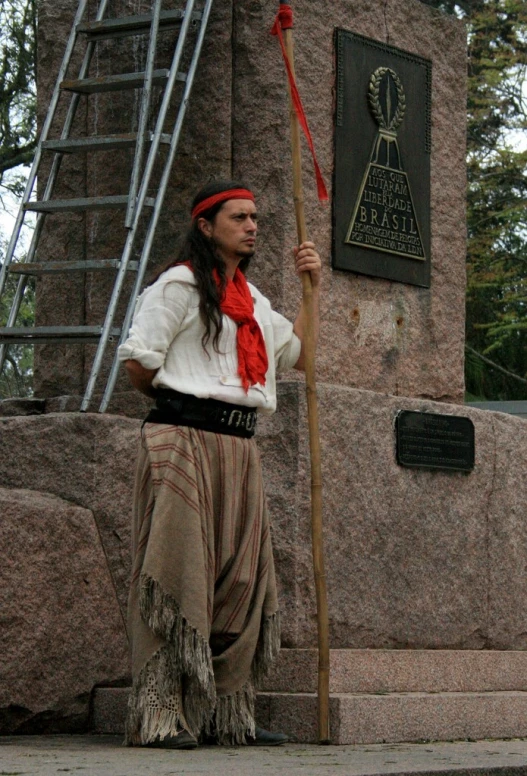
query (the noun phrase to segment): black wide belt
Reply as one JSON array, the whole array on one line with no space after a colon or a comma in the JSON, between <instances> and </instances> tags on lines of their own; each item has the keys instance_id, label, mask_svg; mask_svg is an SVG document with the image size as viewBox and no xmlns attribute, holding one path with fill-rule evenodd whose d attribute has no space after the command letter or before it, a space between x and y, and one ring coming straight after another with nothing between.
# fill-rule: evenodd
<instances>
[{"instance_id":1,"label":"black wide belt","mask_svg":"<svg viewBox=\"0 0 527 776\"><path fill-rule=\"evenodd\" d=\"M255 408L232 404L213 399L201 399L191 395L182 393L169 389L162 388L157 390L156 405L147 416L145 422L187 426L212 432L249 438L253 436L255 432L257 413Z\"/></svg>"}]
</instances>

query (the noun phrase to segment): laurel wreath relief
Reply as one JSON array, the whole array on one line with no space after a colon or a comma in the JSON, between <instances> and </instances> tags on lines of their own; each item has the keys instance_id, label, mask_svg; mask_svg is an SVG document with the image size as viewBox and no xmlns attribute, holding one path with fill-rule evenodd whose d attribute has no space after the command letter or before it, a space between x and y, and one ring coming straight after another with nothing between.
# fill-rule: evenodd
<instances>
[{"instance_id":1,"label":"laurel wreath relief","mask_svg":"<svg viewBox=\"0 0 527 776\"><path fill-rule=\"evenodd\" d=\"M368 99L371 110L374 117L382 129L393 132L398 128L403 119L406 107L406 100L401 80L395 71L390 68L384 67L380 67L373 72L370 79L369 88ZM383 78L386 74L393 79L397 92L397 105L393 116L390 116L390 110L389 101L386 109L387 116L385 117L380 101L380 85Z\"/></svg>"}]
</instances>

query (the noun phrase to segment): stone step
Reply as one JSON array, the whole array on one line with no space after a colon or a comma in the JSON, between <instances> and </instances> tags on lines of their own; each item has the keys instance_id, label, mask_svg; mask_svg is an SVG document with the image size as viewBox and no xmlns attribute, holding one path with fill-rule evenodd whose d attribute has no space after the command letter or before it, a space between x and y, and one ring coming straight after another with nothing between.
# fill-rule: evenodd
<instances>
[{"instance_id":1,"label":"stone step","mask_svg":"<svg viewBox=\"0 0 527 776\"><path fill-rule=\"evenodd\" d=\"M493 738L522 738L527 736L527 692L495 692L481 693L448 692L444 693L388 693L384 695L344 693L332 693L330 699L331 743L338 745L434 741L473 740ZM315 693L260 693L257 698L256 717L259 724L268 729L285 731L303 743L315 743L317 739L317 699ZM129 688L97 688L94 693L92 709L92 724L95 732L123 734Z\"/></svg>"},{"instance_id":2,"label":"stone step","mask_svg":"<svg viewBox=\"0 0 527 776\"><path fill-rule=\"evenodd\" d=\"M483 650L439 650L331 649L330 654L330 692L335 693L487 692L500 691L527 691L527 651ZM261 689L270 692L315 693L317 685L317 668L318 654L316 649L282 649L272 671Z\"/></svg>"},{"instance_id":3,"label":"stone step","mask_svg":"<svg viewBox=\"0 0 527 776\"><path fill-rule=\"evenodd\" d=\"M330 651L330 706L333 743L346 744L522 737L527 735L527 651L453 650L366 650L336 649ZM317 649L283 649L257 700L257 720L264 727L289 732L302 742L315 742L317 738ZM125 688L98 688L93 697L93 723L95 731L107 733L123 733L129 689Z\"/></svg>"},{"instance_id":4,"label":"stone step","mask_svg":"<svg viewBox=\"0 0 527 776\"><path fill-rule=\"evenodd\" d=\"M345 693L331 694L330 699L330 720L331 740L333 745L468 740L526 737L527 733L527 692L492 692L488 693L391 693L384 695L362 695ZM275 730L285 730L301 742L313 743L317 742L317 700L315 694L266 693L258 696L258 720L262 726Z\"/></svg>"}]
</instances>

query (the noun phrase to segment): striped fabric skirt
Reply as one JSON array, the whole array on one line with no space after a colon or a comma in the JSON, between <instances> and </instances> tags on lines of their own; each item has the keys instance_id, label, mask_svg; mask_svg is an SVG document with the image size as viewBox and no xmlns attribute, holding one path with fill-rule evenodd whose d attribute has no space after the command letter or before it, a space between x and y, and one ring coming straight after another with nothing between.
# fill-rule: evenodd
<instances>
[{"instance_id":1,"label":"striped fabric skirt","mask_svg":"<svg viewBox=\"0 0 527 776\"><path fill-rule=\"evenodd\" d=\"M279 650L279 617L269 523L263 491L260 460L255 441L185 427L147 423L143 428L135 484L132 539L133 561L128 617L129 633L132 649L133 690L130 699L125 742L137 746L174 733L183 727L195 735L210 733L222 744L244 743L246 735L254 735L254 685L267 670Z\"/></svg>"}]
</instances>

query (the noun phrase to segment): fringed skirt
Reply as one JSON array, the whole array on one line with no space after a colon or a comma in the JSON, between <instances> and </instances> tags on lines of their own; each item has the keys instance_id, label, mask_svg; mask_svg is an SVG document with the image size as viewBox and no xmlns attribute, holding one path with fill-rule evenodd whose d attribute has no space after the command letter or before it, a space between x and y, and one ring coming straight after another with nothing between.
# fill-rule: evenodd
<instances>
[{"instance_id":1,"label":"fringed skirt","mask_svg":"<svg viewBox=\"0 0 527 776\"><path fill-rule=\"evenodd\" d=\"M132 651L133 688L129 704L126 735L128 745L140 745L175 733L183 727L195 735L213 734L219 743L239 744L254 733L254 686L269 667L279 649L279 617L269 523L263 491L259 453L254 440L217 434L186 427L146 423L143 430L136 476L132 539L133 561L128 620Z\"/></svg>"}]
</instances>

